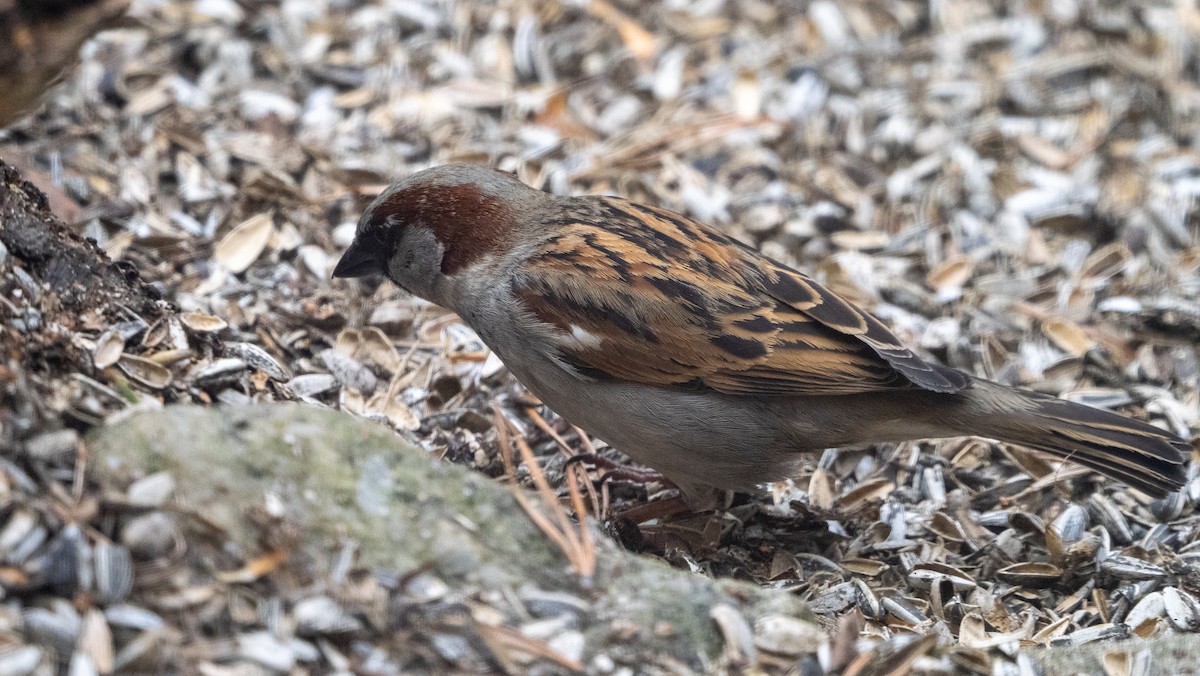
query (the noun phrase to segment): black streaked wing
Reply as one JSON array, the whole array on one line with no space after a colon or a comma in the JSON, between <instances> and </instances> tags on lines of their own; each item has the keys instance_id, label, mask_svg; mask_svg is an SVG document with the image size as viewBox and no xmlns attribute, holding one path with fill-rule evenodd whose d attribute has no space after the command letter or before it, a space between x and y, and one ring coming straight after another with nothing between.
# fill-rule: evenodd
<instances>
[{"instance_id":1,"label":"black streaked wing","mask_svg":"<svg viewBox=\"0 0 1200 676\"><path fill-rule=\"evenodd\" d=\"M544 224L552 232L516 277L513 289L537 318L559 329L561 359L588 376L659 385L707 387L730 394L783 396L857 393L915 386L939 392L954 392L968 385L966 374L927 363L901 345L882 323L799 273L748 248L709 227L672 212L612 198L580 198L563 203L565 215Z\"/></svg>"}]
</instances>

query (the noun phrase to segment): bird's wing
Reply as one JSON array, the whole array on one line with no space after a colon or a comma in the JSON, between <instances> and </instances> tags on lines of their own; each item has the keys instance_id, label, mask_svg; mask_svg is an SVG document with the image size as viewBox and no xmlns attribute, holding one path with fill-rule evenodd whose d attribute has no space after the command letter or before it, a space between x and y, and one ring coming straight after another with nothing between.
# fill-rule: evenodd
<instances>
[{"instance_id":1,"label":"bird's wing","mask_svg":"<svg viewBox=\"0 0 1200 676\"><path fill-rule=\"evenodd\" d=\"M535 252L525 260L514 279L513 290L533 317L554 327L560 363L586 377L664 386L703 387L729 394L791 396L845 394L916 387L939 392L955 392L969 384L965 373L928 363L903 346L881 322L804 275L741 244L714 229L670 211L610 198L579 198L546 224L549 233Z\"/></svg>"}]
</instances>

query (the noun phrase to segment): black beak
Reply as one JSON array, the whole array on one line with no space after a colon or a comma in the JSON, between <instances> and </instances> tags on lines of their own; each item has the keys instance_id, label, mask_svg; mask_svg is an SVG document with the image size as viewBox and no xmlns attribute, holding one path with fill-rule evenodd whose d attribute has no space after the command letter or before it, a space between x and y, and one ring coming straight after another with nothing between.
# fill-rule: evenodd
<instances>
[{"instance_id":1,"label":"black beak","mask_svg":"<svg viewBox=\"0 0 1200 676\"><path fill-rule=\"evenodd\" d=\"M342 256L331 275L335 278L355 278L386 273L386 254L382 246L365 246L359 239L355 239Z\"/></svg>"}]
</instances>

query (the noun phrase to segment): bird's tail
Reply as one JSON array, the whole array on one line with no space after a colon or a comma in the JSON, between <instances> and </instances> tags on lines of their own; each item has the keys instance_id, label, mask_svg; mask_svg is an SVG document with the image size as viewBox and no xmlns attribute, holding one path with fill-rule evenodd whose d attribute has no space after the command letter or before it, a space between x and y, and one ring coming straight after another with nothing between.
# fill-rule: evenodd
<instances>
[{"instance_id":1,"label":"bird's tail","mask_svg":"<svg viewBox=\"0 0 1200 676\"><path fill-rule=\"evenodd\" d=\"M1103 410L1025 391L1017 391L984 381L975 381L971 387L983 398L1020 396L1022 405L993 407L991 414L974 419L984 428L970 433L1017 444L1077 462L1157 498L1182 487L1191 453L1191 444L1177 436L1145 422Z\"/></svg>"}]
</instances>

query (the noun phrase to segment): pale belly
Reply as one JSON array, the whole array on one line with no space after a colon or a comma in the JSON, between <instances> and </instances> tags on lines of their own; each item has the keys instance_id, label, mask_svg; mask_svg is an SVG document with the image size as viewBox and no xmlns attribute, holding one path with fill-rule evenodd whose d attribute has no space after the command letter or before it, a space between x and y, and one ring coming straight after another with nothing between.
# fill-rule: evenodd
<instances>
[{"instance_id":1,"label":"pale belly","mask_svg":"<svg viewBox=\"0 0 1200 676\"><path fill-rule=\"evenodd\" d=\"M801 459L798 447L788 430L780 430L779 417L771 410L779 405L757 400L669 390L634 384L583 381L550 362L548 368L509 367L515 376L556 413L634 459L666 475L684 490L700 486L734 490L750 490L762 483L793 476Z\"/></svg>"}]
</instances>

